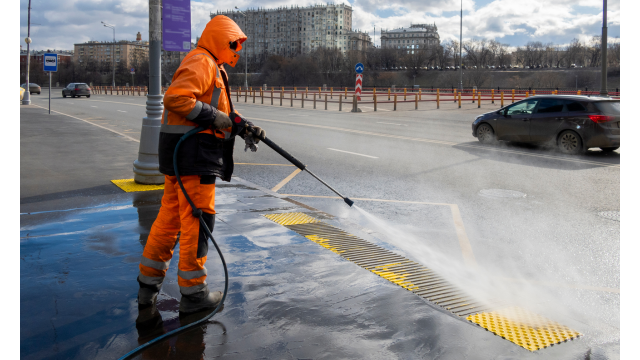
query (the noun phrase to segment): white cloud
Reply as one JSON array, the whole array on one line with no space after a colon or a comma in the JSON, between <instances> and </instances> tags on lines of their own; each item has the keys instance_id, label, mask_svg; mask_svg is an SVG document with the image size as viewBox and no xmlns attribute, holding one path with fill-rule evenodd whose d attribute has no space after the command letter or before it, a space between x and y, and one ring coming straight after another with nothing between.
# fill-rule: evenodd
<instances>
[{"instance_id":1,"label":"white cloud","mask_svg":"<svg viewBox=\"0 0 640 360\"><path fill-rule=\"evenodd\" d=\"M464 13L463 30L464 37L480 37L501 39L515 46L522 45L528 41L537 40L545 42L566 43L574 38L587 39L599 32L602 16L602 0L528 0L525 7L521 1L507 0L484 1L480 0L463 0ZM32 0L32 48L37 49L73 49L73 44L89 40L108 41L112 39L112 31L101 26L100 20L116 25L116 36L118 40L123 39L133 40L139 30L144 40L148 39L148 0L72 0L60 1ZM373 27L376 26L376 41L379 45L380 28L389 29L408 26L412 23L436 23L442 40L456 39L459 35L459 0L406 0L394 3L387 0L350 0L354 10L353 27L368 32L373 36ZM315 4L315 0L239 0L235 2L203 0L191 2L192 18L192 38L199 36L210 18L210 12L231 10L235 5L241 9L254 8L272 8L282 6L303 6ZM608 0L608 21L612 38L619 34L620 18L620 2ZM23 46L27 31L27 0L20 0L20 41Z\"/></svg>"}]
</instances>

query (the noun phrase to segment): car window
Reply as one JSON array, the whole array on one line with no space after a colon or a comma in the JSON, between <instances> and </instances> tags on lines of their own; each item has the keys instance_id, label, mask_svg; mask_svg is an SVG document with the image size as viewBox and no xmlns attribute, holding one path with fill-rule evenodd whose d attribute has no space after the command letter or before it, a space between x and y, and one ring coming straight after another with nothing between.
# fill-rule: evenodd
<instances>
[{"instance_id":1,"label":"car window","mask_svg":"<svg viewBox=\"0 0 640 360\"><path fill-rule=\"evenodd\" d=\"M573 112L586 111L585 107L580 103L577 101L571 100L567 100L566 103L566 111L571 112Z\"/></svg>"},{"instance_id":2,"label":"car window","mask_svg":"<svg viewBox=\"0 0 640 360\"><path fill-rule=\"evenodd\" d=\"M74 83L71 83L67 85L67 88L69 88L73 87Z\"/></svg>"},{"instance_id":3,"label":"car window","mask_svg":"<svg viewBox=\"0 0 640 360\"><path fill-rule=\"evenodd\" d=\"M86 89L87 87L87 85L85 84L79 84L76 86L80 89Z\"/></svg>"},{"instance_id":4,"label":"car window","mask_svg":"<svg viewBox=\"0 0 640 360\"><path fill-rule=\"evenodd\" d=\"M564 101L560 99L541 99L539 102L538 106L537 113L542 113L561 112L563 109L564 105Z\"/></svg>"},{"instance_id":5,"label":"car window","mask_svg":"<svg viewBox=\"0 0 640 360\"><path fill-rule=\"evenodd\" d=\"M620 102L618 101L604 101L602 102L595 102L594 104L596 107L602 114L607 115L612 115L619 116L620 114Z\"/></svg>"},{"instance_id":6,"label":"car window","mask_svg":"<svg viewBox=\"0 0 640 360\"><path fill-rule=\"evenodd\" d=\"M539 100L529 100L518 103L512 106L507 109L507 115L530 114L532 114L533 111L538 101Z\"/></svg>"}]
</instances>

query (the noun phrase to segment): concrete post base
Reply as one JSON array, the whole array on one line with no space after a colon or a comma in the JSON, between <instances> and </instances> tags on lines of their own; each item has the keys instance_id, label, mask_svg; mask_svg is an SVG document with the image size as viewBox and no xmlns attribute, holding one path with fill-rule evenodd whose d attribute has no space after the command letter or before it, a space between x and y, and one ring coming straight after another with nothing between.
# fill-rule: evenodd
<instances>
[{"instance_id":1,"label":"concrete post base","mask_svg":"<svg viewBox=\"0 0 640 360\"><path fill-rule=\"evenodd\" d=\"M20 104L25 105L30 105L31 103L30 97L30 93L28 87L29 87L27 84L27 88L25 91L23 95L22 103Z\"/></svg>"},{"instance_id":2,"label":"concrete post base","mask_svg":"<svg viewBox=\"0 0 640 360\"><path fill-rule=\"evenodd\" d=\"M164 183L164 175L159 172L158 149L159 137L163 108L162 100L164 95L147 95L147 108L146 106L147 117L143 118L138 159L133 162L134 182L142 184L153 184L155 185Z\"/></svg>"}]
</instances>

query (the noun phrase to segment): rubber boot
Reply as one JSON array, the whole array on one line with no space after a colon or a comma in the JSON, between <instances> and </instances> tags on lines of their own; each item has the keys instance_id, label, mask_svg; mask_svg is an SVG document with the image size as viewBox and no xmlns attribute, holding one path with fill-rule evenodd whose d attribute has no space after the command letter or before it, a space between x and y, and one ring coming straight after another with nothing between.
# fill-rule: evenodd
<instances>
[{"instance_id":1,"label":"rubber boot","mask_svg":"<svg viewBox=\"0 0 640 360\"><path fill-rule=\"evenodd\" d=\"M191 295L182 295L179 308L180 313L187 314L196 312L207 309L211 309L217 307L221 300L223 295L221 291L210 292L207 287L203 292Z\"/></svg>"},{"instance_id":2,"label":"rubber boot","mask_svg":"<svg viewBox=\"0 0 640 360\"><path fill-rule=\"evenodd\" d=\"M138 294L138 307L145 307L153 305L155 302L159 293L162 284L154 285L150 285L142 283L138 280L140 286Z\"/></svg>"},{"instance_id":3,"label":"rubber boot","mask_svg":"<svg viewBox=\"0 0 640 360\"><path fill-rule=\"evenodd\" d=\"M160 292L149 288L142 287L139 289L138 296L138 306L141 307L145 307L153 305L155 302L159 293Z\"/></svg>"}]
</instances>

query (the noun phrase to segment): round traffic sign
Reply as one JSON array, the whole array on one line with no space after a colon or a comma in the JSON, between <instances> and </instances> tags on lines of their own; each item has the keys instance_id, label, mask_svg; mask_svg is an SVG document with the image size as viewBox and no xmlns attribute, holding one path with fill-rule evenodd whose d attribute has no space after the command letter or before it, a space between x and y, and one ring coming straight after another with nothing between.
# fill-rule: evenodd
<instances>
[{"instance_id":1,"label":"round traffic sign","mask_svg":"<svg viewBox=\"0 0 640 360\"><path fill-rule=\"evenodd\" d=\"M363 64L361 63L357 63L355 66L355 70L357 74L361 74L363 72L364 68Z\"/></svg>"}]
</instances>

